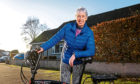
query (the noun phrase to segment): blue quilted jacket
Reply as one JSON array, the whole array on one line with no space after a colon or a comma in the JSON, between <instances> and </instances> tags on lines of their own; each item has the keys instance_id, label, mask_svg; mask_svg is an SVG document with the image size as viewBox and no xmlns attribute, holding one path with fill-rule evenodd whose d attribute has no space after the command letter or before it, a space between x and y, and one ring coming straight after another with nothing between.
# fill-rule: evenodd
<instances>
[{"instance_id":1,"label":"blue quilted jacket","mask_svg":"<svg viewBox=\"0 0 140 84\"><path fill-rule=\"evenodd\" d=\"M95 52L95 47L94 36L92 30L88 27L86 23L85 24L82 30L79 35L78 34L76 38L75 33L76 35L76 24L78 23L74 22L72 22L67 24L62 28L61 29L61 30L56 33L52 38L40 46L45 50L46 50L50 48L59 42L60 40L64 39L65 42L67 47L66 48L68 49L64 49L66 50L62 53L64 54L63 59L62 59L64 63L69 64L69 60L73 53L75 53L75 57L78 58L83 57L94 56ZM74 63L74 65L79 64L83 63L81 62L83 61L75 60Z\"/></svg>"}]
</instances>

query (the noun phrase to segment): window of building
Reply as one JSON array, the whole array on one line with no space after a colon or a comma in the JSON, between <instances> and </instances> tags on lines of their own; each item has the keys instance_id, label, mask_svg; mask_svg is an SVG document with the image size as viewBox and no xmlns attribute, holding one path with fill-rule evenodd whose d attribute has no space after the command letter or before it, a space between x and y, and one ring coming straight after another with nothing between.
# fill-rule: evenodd
<instances>
[{"instance_id":1,"label":"window of building","mask_svg":"<svg viewBox=\"0 0 140 84\"><path fill-rule=\"evenodd\" d=\"M63 43L58 43L60 44L56 44L56 45L52 47L52 53L55 54L60 54L62 50L63 46Z\"/></svg>"}]
</instances>

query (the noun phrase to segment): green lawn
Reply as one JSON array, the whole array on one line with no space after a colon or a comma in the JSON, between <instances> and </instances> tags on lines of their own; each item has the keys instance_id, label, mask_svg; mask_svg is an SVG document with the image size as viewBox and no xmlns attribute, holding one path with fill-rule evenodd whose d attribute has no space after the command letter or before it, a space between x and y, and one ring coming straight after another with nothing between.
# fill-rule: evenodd
<instances>
[{"instance_id":1,"label":"green lawn","mask_svg":"<svg viewBox=\"0 0 140 84\"><path fill-rule=\"evenodd\" d=\"M41 79L46 80L44 79L49 80L58 80L59 82L60 78L60 71L54 70L39 69L36 76L36 79ZM114 84L140 84L140 78L120 78L116 80L115 79ZM26 67L24 67L24 69L25 75L29 75L30 74L30 68ZM90 74L84 74L82 79L82 84L83 84L83 81L86 79L84 78L91 77ZM88 78L85 82L84 84L93 84L91 78ZM10 67L19 68L20 70L20 66L13 65L9 65ZM112 84L108 82L103 83L105 82L101 82L98 84ZM27 77L30 78L29 76Z\"/></svg>"},{"instance_id":2,"label":"green lawn","mask_svg":"<svg viewBox=\"0 0 140 84\"><path fill-rule=\"evenodd\" d=\"M60 78L59 79L60 75L60 71L52 70L44 70L40 69L39 71L40 73L40 71L44 73L45 77L45 78L49 78L51 80L59 80ZM136 79L137 78L119 78L119 79L114 81L114 84L140 84L140 78L137 79L139 79L139 83ZM93 84L91 78L88 78L85 82L84 84ZM82 84L83 82L84 81L86 77L91 77L90 74L84 74L82 80ZM100 82L100 84L110 84L110 82L107 82L103 83L105 82Z\"/></svg>"}]
</instances>

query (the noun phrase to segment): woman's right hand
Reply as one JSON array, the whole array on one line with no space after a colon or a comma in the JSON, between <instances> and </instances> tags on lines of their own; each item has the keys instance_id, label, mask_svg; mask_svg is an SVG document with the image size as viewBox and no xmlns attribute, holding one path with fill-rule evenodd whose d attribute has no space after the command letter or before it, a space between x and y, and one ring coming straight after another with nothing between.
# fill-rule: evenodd
<instances>
[{"instance_id":1,"label":"woman's right hand","mask_svg":"<svg viewBox=\"0 0 140 84\"><path fill-rule=\"evenodd\" d=\"M44 51L45 50L41 47L39 48L41 49L36 52L39 53L40 53Z\"/></svg>"}]
</instances>

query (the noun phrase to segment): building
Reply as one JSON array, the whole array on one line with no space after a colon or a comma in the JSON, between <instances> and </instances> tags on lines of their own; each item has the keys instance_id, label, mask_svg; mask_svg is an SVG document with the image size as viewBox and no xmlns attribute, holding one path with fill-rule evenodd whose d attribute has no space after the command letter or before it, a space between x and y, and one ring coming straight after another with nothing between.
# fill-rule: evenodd
<instances>
[{"instance_id":1,"label":"building","mask_svg":"<svg viewBox=\"0 0 140 84\"><path fill-rule=\"evenodd\" d=\"M35 40L30 43L32 46L32 48L36 48L39 44L40 45L45 42L49 40L54 34L58 32L60 28L57 28L53 29L45 31L35 39ZM43 55L44 58L55 59L59 59L60 57L61 52L63 47L63 42L65 41L62 40L50 49L44 52Z\"/></svg>"}]
</instances>

